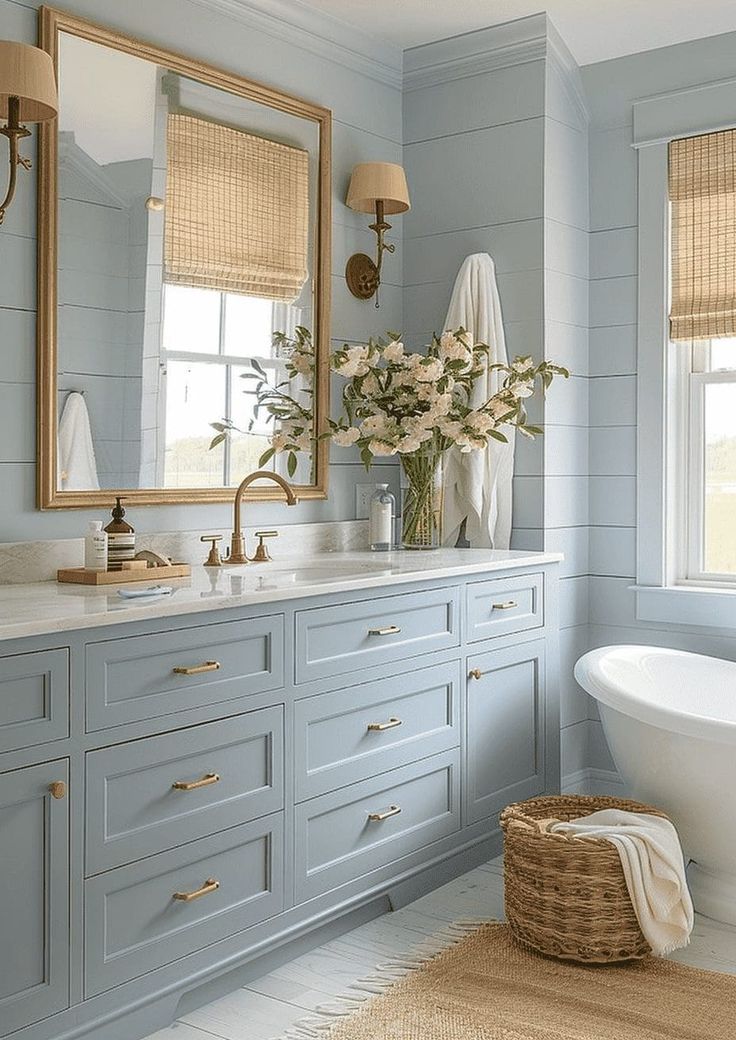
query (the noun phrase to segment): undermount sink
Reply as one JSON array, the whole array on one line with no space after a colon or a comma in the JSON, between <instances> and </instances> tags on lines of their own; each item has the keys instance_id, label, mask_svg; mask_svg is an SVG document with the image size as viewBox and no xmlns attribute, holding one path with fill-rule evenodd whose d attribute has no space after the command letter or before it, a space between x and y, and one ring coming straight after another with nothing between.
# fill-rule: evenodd
<instances>
[{"instance_id":1,"label":"undermount sink","mask_svg":"<svg viewBox=\"0 0 736 1040\"><path fill-rule=\"evenodd\" d=\"M262 586L269 585L305 584L329 582L340 578L385 573L388 569L386 565L368 562L340 563L324 562L326 563L301 566L296 566L285 564L270 564L248 570Z\"/></svg>"}]
</instances>

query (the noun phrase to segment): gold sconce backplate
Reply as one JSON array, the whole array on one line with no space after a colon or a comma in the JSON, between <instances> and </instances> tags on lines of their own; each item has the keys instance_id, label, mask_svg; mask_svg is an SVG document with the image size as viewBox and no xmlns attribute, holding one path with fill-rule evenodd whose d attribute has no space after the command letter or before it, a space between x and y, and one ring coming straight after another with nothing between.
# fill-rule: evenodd
<instances>
[{"instance_id":1,"label":"gold sconce backplate","mask_svg":"<svg viewBox=\"0 0 736 1040\"><path fill-rule=\"evenodd\" d=\"M368 300L375 294L379 283L379 276L378 269L375 263L366 253L356 253L350 257L346 264L345 275L348 287L354 296L363 300Z\"/></svg>"}]
</instances>

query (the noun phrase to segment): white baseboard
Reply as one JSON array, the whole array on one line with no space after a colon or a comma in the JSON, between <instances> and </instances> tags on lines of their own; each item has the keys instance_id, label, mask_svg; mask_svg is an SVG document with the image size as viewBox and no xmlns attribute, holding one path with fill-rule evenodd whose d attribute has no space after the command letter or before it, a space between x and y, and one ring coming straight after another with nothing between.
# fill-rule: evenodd
<instances>
[{"instance_id":1,"label":"white baseboard","mask_svg":"<svg viewBox=\"0 0 736 1040\"><path fill-rule=\"evenodd\" d=\"M624 782L616 771L595 768L588 768L563 776L561 788L563 793L585 794L592 795L611 795L619 797L626 797L626 792Z\"/></svg>"}]
</instances>

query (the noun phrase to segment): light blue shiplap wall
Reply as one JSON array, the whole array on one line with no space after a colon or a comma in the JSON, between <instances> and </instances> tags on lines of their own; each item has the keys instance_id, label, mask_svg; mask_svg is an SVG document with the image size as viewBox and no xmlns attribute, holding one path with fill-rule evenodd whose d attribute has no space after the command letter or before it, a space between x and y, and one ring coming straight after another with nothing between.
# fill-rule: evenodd
<instances>
[{"instance_id":1,"label":"light blue shiplap wall","mask_svg":"<svg viewBox=\"0 0 736 1040\"><path fill-rule=\"evenodd\" d=\"M583 67L581 73L591 113L590 138L590 524L590 634L592 646L623 642L651 643L683 648L730 658L736 657L734 640L665 627L649 627L635 620L632 586L635 575L636 450L637 158L632 146L632 104L636 99L735 76L736 34L726 34ZM591 701L588 755L590 767L606 770L613 768L595 708Z\"/></svg>"},{"instance_id":2,"label":"light blue shiplap wall","mask_svg":"<svg viewBox=\"0 0 736 1040\"><path fill-rule=\"evenodd\" d=\"M509 354L531 353L569 366L573 378L554 385L545 403L534 402L534 417L544 425L545 437L534 442L518 438L514 485L513 547L564 551L561 582L562 668L562 773L569 778L587 767L588 702L572 679L572 664L588 645L588 219L587 116L578 69L545 14L408 50L404 58L404 157L414 204L404 223L405 328L413 341L423 341L442 325L455 275L465 255L487 250L495 259Z\"/></svg>"},{"instance_id":3,"label":"light blue shiplap wall","mask_svg":"<svg viewBox=\"0 0 736 1040\"><path fill-rule=\"evenodd\" d=\"M543 308L543 193L546 17L541 15L408 50L404 57L404 160L412 195L412 209L404 221L405 331L412 342L426 343L433 330L441 332L457 270L468 253L487 252L494 257L509 355L529 353L542 358L544 349ZM528 548L542 548L544 517L541 445L519 439L514 486L514 544ZM512 45L525 56L520 63L510 63L505 53Z\"/></svg>"},{"instance_id":4,"label":"light blue shiplap wall","mask_svg":"<svg viewBox=\"0 0 736 1040\"><path fill-rule=\"evenodd\" d=\"M544 195L544 325L546 358L564 364L571 372L570 380L554 383L546 401L544 448L544 548L564 552L560 588L561 716L561 767L566 783L573 783L587 767L588 731L588 699L573 680L572 665L588 645L588 551L589 547L588 472L588 116L577 66L553 27L549 25L546 73Z\"/></svg>"},{"instance_id":5,"label":"light blue shiplap wall","mask_svg":"<svg viewBox=\"0 0 736 1040\"><path fill-rule=\"evenodd\" d=\"M84 17L202 59L323 104L333 110L333 338L359 340L384 329L402 327L402 252L386 261L380 311L350 296L342 278L346 257L356 250L372 252L374 240L365 216L351 212L343 204L352 164L369 159L402 161L401 58L397 52L324 19L311 20L309 30L300 31L301 13L285 4L272 5L285 16L281 22L255 14L244 4L241 18L223 13L227 9L237 13L238 5L196 0L130 0L123 4L110 0L69 0L62 6ZM0 233L0 433L0 541L72 537L84 531L87 519L100 514L74 510L38 512L35 507L35 174L22 174L17 198ZM329 500L296 507L287 514L279 504L259 504L257 521L267 524L353 518L355 502L354 483L367 480L362 467L348 453L335 451ZM231 512L226 505L131 509L131 518L140 532L180 529L203 531L228 527ZM0 0L0 37L35 43L37 36L36 0ZM402 217L393 220L399 237ZM381 470L394 476L395 465Z\"/></svg>"}]
</instances>

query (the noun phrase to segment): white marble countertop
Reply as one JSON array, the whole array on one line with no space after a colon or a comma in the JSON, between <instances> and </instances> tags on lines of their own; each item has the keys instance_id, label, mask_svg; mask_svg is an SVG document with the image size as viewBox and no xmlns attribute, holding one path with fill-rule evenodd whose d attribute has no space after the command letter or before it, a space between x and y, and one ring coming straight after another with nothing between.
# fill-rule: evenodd
<instances>
[{"instance_id":1,"label":"white marble countertop","mask_svg":"<svg viewBox=\"0 0 736 1040\"><path fill-rule=\"evenodd\" d=\"M270 563L216 568L193 567L192 577L167 581L174 593L149 598L123 599L118 594L118 586L100 588L47 581L27 584L0 585L0 640L42 635L128 622L240 607L364 589L390 589L411 582L501 571L558 562L564 558L559 553L466 549L441 549L432 551L352 552L321 553L296 559L280 558ZM152 569L151 586L162 582Z\"/></svg>"}]
</instances>

